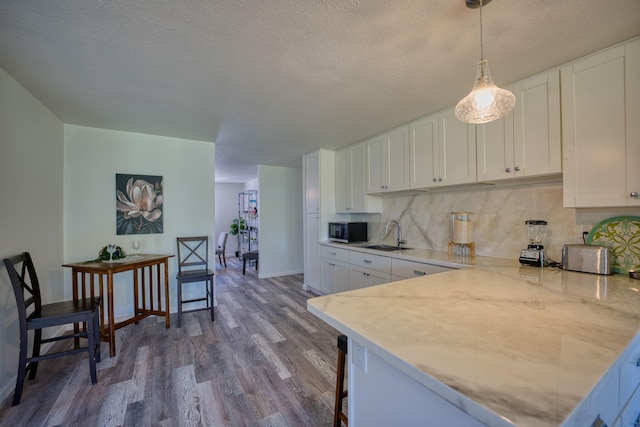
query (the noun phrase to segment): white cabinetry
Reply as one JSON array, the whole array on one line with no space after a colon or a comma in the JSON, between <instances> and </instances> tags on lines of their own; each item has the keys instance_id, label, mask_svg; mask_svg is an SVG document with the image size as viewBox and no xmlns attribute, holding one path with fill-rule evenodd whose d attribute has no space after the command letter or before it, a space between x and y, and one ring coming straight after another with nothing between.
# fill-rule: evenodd
<instances>
[{"instance_id":1,"label":"white cabinetry","mask_svg":"<svg viewBox=\"0 0 640 427\"><path fill-rule=\"evenodd\" d=\"M333 151L325 150L319 150L303 156L303 189L305 197L304 204L304 217L303 221L304 233L304 289L312 288L320 291L322 285L320 255L320 248L319 241L328 239L328 223L331 219L335 210L335 155Z\"/></svg>"},{"instance_id":2,"label":"white cabinetry","mask_svg":"<svg viewBox=\"0 0 640 427\"><path fill-rule=\"evenodd\" d=\"M391 266L392 281L395 281L407 279L454 270L453 268L444 267L425 263L396 259L392 259Z\"/></svg>"},{"instance_id":3,"label":"white cabinetry","mask_svg":"<svg viewBox=\"0 0 640 427\"><path fill-rule=\"evenodd\" d=\"M564 207L640 206L640 170L638 164L640 150L640 38L625 44L614 47L574 62L561 69Z\"/></svg>"},{"instance_id":4,"label":"white cabinetry","mask_svg":"<svg viewBox=\"0 0 640 427\"><path fill-rule=\"evenodd\" d=\"M391 280L391 258L384 256L375 255L356 251L349 252L350 272L350 289L358 289L390 282Z\"/></svg>"},{"instance_id":5,"label":"white cabinetry","mask_svg":"<svg viewBox=\"0 0 640 427\"><path fill-rule=\"evenodd\" d=\"M408 126L401 126L376 137L366 142L367 176L367 193L372 194L378 194L387 192L405 190L409 188L409 151L408 130Z\"/></svg>"},{"instance_id":6,"label":"white cabinetry","mask_svg":"<svg viewBox=\"0 0 640 427\"><path fill-rule=\"evenodd\" d=\"M503 118L477 127L478 152L477 159L477 169L478 181L490 181L516 178L541 176L561 173L561 156L560 83L559 70L555 70L526 79L507 88L515 94L517 99L515 109Z\"/></svg>"},{"instance_id":7,"label":"white cabinetry","mask_svg":"<svg viewBox=\"0 0 640 427\"><path fill-rule=\"evenodd\" d=\"M366 171L365 158L366 148L364 143L360 143L336 152L336 213L380 213L382 203L379 197L367 195L366 188Z\"/></svg>"},{"instance_id":8,"label":"white cabinetry","mask_svg":"<svg viewBox=\"0 0 640 427\"><path fill-rule=\"evenodd\" d=\"M415 121L409 125L410 140L409 144L410 180L410 187L414 189L463 184L476 182L476 158L475 127L459 121L455 116L454 109L447 109L437 114Z\"/></svg>"},{"instance_id":9,"label":"white cabinetry","mask_svg":"<svg viewBox=\"0 0 640 427\"><path fill-rule=\"evenodd\" d=\"M320 252L322 268L322 279L321 290L328 294L331 293L341 292L349 290L350 277L349 276L349 251L326 246L321 246Z\"/></svg>"}]
</instances>

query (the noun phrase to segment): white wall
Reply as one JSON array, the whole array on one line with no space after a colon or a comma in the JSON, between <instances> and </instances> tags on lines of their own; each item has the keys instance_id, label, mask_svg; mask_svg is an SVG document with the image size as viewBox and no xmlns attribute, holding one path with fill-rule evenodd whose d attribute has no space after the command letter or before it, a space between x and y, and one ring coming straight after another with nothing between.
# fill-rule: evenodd
<instances>
[{"instance_id":1,"label":"white wall","mask_svg":"<svg viewBox=\"0 0 640 427\"><path fill-rule=\"evenodd\" d=\"M31 253L37 270L45 303L63 299L64 288L61 265L64 261L62 229L63 215L63 154L64 150L63 123L30 94L15 80L0 68L0 201L0 257L4 258L26 251ZM0 271L0 399L12 394L17 370L19 329L14 297L3 262Z\"/></svg>"},{"instance_id":2,"label":"white wall","mask_svg":"<svg viewBox=\"0 0 640 427\"><path fill-rule=\"evenodd\" d=\"M216 228L215 233L217 237L223 231L229 232L232 221L238 217L238 193L243 192L243 184L237 183L215 183L215 210ZM235 252L237 249L237 236L229 235L227 240L226 253L227 258L235 256Z\"/></svg>"},{"instance_id":3,"label":"white wall","mask_svg":"<svg viewBox=\"0 0 640 427\"><path fill-rule=\"evenodd\" d=\"M291 168L267 166L258 166L258 180L259 184L258 201L260 215L259 244L260 252L259 277L263 278L302 273L303 271L302 190L302 170L298 168Z\"/></svg>"},{"instance_id":4,"label":"white wall","mask_svg":"<svg viewBox=\"0 0 640 427\"><path fill-rule=\"evenodd\" d=\"M208 235L210 239L210 259L215 260L215 222L214 143L69 125L65 125L64 218L64 244L65 262L76 262L95 258L99 249L108 243L115 243L130 251L132 240L141 240L141 253L176 254L176 237L183 236ZM116 236L115 173L162 175L164 182L164 232L160 234ZM115 275L114 283L116 300L114 305L116 318L132 313L133 298L131 293L132 277L128 272ZM178 262L174 256L169 264L171 312L177 311L175 273ZM70 289L65 288L67 298L71 297ZM70 281L70 272L66 271L66 276Z\"/></svg>"}]
</instances>

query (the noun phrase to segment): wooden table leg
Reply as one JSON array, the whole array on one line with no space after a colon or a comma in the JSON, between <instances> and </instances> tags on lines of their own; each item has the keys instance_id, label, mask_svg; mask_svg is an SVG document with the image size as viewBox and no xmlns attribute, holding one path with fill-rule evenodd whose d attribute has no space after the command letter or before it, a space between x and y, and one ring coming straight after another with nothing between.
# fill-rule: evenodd
<instances>
[{"instance_id":1,"label":"wooden table leg","mask_svg":"<svg viewBox=\"0 0 640 427\"><path fill-rule=\"evenodd\" d=\"M108 275L107 285L108 309L108 321L109 337L110 357L115 357L116 353L115 334L114 304L113 297L113 273L110 269Z\"/></svg>"}]
</instances>

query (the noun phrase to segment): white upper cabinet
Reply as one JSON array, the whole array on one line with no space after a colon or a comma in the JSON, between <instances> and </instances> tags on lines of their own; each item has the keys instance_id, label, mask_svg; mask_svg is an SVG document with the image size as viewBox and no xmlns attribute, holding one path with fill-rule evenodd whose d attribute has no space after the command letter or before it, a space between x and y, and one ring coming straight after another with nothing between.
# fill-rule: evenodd
<instances>
[{"instance_id":1,"label":"white upper cabinet","mask_svg":"<svg viewBox=\"0 0 640 427\"><path fill-rule=\"evenodd\" d=\"M416 121L409 125L410 144L410 187L414 189L463 184L476 182L476 155L475 132L474 126L461 122L455 117L453 108L452 108Z\"/></svg>"},{"instance_id":2,"label":"white upper cabinet","mask_svg":"<svg viewBox=\"0 0 640 427\"><path fill-rule=\"evenodd\" d=\"M439 136L439 165L440 169L438 179L439 185L455 185L460 184L473 183L477 181L476 172L476 134L475 125L465 123L460 121L455 117L454 108L450 108L438 114Z\"/></svg>"},{"instance_id":3,"label":"white upper cabinet","mask_svg":"<svg viewBox=\"0 0 640 427\"><path fill-rule=\"evenodd\" d=\"M410 167L410 188L415 189L428 187L437 185L440 174L438 147L438 117L437 114L415 121L409 125Z\"/></svg>"},{"instance_id":4,"label":"white upper cabinet","mask_svg":"<svg viewBox=\"0 0 640 427\"><path fill-rule=\"evenodd\" d=\"M365 144L366 148L367 184L367 193L372 194L378 194L387 192L405 190L409 188L409 149L408 126L401 126L369 140Z\"/></svg>"},{"instance_id":5,"label":"white upper cabinet","mask_svg":"<svg viewBox=\"0 0 640 427\"><path fill-rule=\"evenodd\" d=\"M555 70L526 79L507 88L514 93L517 99L515 109L503 118L477 127L478 149L477 163L478 171L478 181L490 181L506 179L560 174L562 165L561 156L560 82L559 71Z\"/></svg>"},{"instance_id":6,"label":"white upper cabinet","mask_svg":"<svg viewBox=\"0 0 640 427\"><path fill-rule=\"evenodd\" d=\"M366 188L366 171L365 158L366 148L364 143L360 143L336 152L336 213L377 213L381 212L381 198L367 195Z\"/></svg>"},{"instance_id":7,"label":"white upper cabinet","mask_svg":"<svg viewBox=\"0 0 640 427\"><path fill-rule=\"evenodd\" d=\"M563 158L564 202L565 207L640 206L640 168L637 164L640 160L640 38L630 42L598 53L572 63L561 69Z\"/></svg>"},{"instance_id":8,"label":"white upper cabinet","mask_svg":"<svg viewBox=\"0 0 640 427\"><path fill-rule=\"evenodd\" d=\"M307 155L303 157L304 162L305 192L305 205L307 214L320 213L320 150Z\"/></svg>"}]
</instances>

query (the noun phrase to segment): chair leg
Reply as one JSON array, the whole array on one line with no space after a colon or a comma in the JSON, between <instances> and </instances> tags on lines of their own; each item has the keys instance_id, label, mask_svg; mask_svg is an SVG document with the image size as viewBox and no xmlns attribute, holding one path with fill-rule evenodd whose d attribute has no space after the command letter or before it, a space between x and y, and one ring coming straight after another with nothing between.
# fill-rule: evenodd
<instances>
[{"instance_id":1,"label":"chair leg","mask_svg":"<svg viewBox=\"0 0 640 427\"><path fill-rule=\"evenodd\" d=\"M214 321L214 282L212 278L210 281L210 294L209 292L210 303L211 321Z\"/></svg>"},{"instance_id":2,"label":"chair leg","mask_svg":"<svg viewBox=\"0 0 640 427\"><path fill-rule=\"evenodd\" d=\"M40 356L41 343L42 339L42 329L34 329L34 339L33 346L32 357L36 357ZM35 379L37 371L38 366L38 362L31 362L29 368L29 375L28 379L31 380Z\"/></svg>"},{"instance_id":3,"label":"chair leg","mask_svg":"<svg viewBox=\"0 0 640 427\"><path fill-rule=\"evenodd\" d=\"M223 252L222 256L223 258L225 268L227 267L226 260L226 254Z\"/></svg>"},{"instance_id":4,"label":"chair leg","mask_svg":"<svg viewBox=\"0 0 640 427\"><path fill-rule=\"evenodd\" d=\"M90 372L92 384L96 384L97 382L96 368L95 349L95 335L94 318L91 316L87 322L87 327L88 353L90 369Z\"/></svg>"},{"instance_id":5,"label":"chair leg","mask_svg":"<svg viewBox=\"0 0 640 427\"><path fill-rule=\"evenodd\" d=\"M94 328L93 332L94 336L95 352L95 358L96 362L101 362L101 354L100 349L101 345L100 336L100 332L99 312L101 312L97 308L94 317Z\"/></svg>"},{"instance_id":6,"label":"chair leg","mask_svg":"<svg viewBox=\"0 0 640 427\"><path fill-rule=\"evenodd\" d=\"M246 267L246 258L243 257L243 275L245 275Z\"/></svg>"},{"instance_id":7,"label":"chair leg","mask_svg":"<svg viewBox=\"0 0 640 427\"><path fill-rule=\"evenodd\" d=\"M26 336L20 338L19 363L17 377L12 406L16 406L20 403L24 382L26 376L27 364L27 341Z\"/></svg>"},{"instance_id":8,"label":"chair leg","mask_svg":"<svg viewBox=\"0 0 640 427\"><path fill-rule=\"evenodd\" d=\"M333 427L340 427L342 421L346 427L348 425L348 419L343 410L343 399L349 394L344 389L345 362L346 356L347 337L343 335L338 337L338 357L337 370L336 385L335 406Z\"/></svg>"},{"instance_id":9,"label":"chair leg","mask_svg":"<svg viewBox=\"0 0 640 427\"><path fill-rule=\"evenodd\" d=\"M181 327L182 306L182 283L179 281L177 285L178 297L178 302L177 300L178 306L178 327Z\"/></svg>"}]
</instances>

